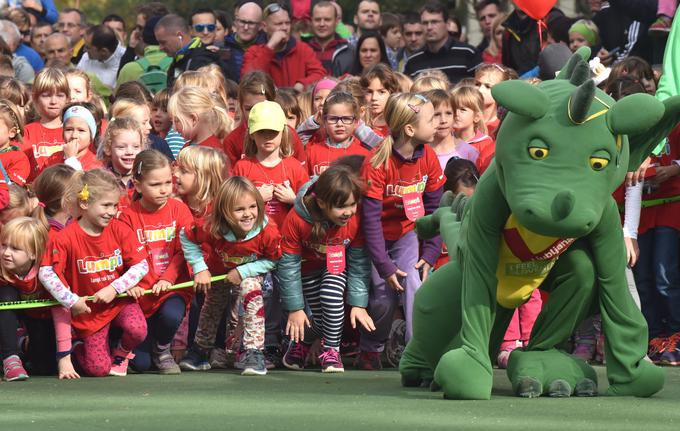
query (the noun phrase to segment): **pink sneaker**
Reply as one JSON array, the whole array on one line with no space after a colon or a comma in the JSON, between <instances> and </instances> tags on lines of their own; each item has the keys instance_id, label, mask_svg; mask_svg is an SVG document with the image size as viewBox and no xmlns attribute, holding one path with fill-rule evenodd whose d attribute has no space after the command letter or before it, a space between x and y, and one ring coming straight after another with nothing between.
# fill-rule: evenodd
<instances>
[{"instance_id":1,"label":"pink sneaker","mask_svg":"<svg viewBox=\"0 0 680 431\"><path fill-rule=\"evenodd\" d=\"M21 359L16 355L12 355L7 358L3 360L4 379L9 382L16 381L20 381L27 380L29 377L26 371L23 366Z\"/></svg>"},{"instance_id":2,"label":"pink sneaker","mask_svg":"<svg viewBox=\"0 0 680 431\"><path fill-rule=\"evenodd\" d=\"M507 369L510 354L511 354L514 349L510 348L511 349L507 349L500 351L497 357L497 362L498 368L503 369Z\"/></svg>"},{"instance_id":3,"label":"pink sneaker","mask_svg":"<svg viewBox=\"0 0 680 431\"><path fill-rule=\"evenodd\" d=\"M341 359L339 351L331 348L326 348L320 356L319 354L319 359L321 364L322 372L325 373L344 373L344 366Z\"/></svg>"},{"instance_id":4,"label":"pink sneaker","mask_svg":"<svg viewBox=\"0 0 680 431\"><path fill-rule=\"evenodd\" d=\"M298 343L291 341L287 350L283 358L283 363L285 367L291 369L296 370L300 370L305 368L306 363L306 359L309 353L310 348L311 347L301 342Z\"/></svg>"},{"instance_id":5,"label":"pink sneaker","mask_svg":"<svg viewBox=\"0 0 680 431\"><path fill-rule=\"evenodd\" d=\"M136 356L131 352L124 351L120 348L115 348L112 353L113 357L113 361L109 375L123 377L127 375L128 364L130 359L134 358Z\"/></svg>"}]
</instances>

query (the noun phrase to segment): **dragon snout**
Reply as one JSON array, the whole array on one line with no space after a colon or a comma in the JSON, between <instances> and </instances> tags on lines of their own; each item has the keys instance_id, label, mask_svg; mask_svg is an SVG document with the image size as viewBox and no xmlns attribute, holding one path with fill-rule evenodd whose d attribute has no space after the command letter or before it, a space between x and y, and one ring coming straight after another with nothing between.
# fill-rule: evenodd
<instances>
[{"instance_id":1,"label":"dragon snout","mask_svg":"<svg viewBox=\"0 0 680 431\"><path fill-rule=\"evenodd\" d=\"M554 221L559 221L563 220L568 217L571 213L574 207L575 202L575 198L574 194L570 191L560 191L554 198L551 205L551 210L552 216Z\"/></svg>"}]
</instances>

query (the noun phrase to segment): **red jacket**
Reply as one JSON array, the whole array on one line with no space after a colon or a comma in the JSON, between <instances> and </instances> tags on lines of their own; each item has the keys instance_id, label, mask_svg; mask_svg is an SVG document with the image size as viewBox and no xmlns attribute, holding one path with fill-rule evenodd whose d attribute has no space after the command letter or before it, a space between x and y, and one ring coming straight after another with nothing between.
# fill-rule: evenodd
<instances>
[{"instance_id":1,"label":"red jacket","mask_svg":"<svg viewBox=\"0 0 680 431\"><path fill-rule=\"evenodd\" d=\"M316 56L315 52L306 44L291 38L285 51L277 54L266 45L253 45L246 50L243 61L241 76L255 70L260 70L270 75L273 79L277 87L293 87L298 81L306 86L315 83L326 75L326 71Z\"/></svg>"}]
</instances>

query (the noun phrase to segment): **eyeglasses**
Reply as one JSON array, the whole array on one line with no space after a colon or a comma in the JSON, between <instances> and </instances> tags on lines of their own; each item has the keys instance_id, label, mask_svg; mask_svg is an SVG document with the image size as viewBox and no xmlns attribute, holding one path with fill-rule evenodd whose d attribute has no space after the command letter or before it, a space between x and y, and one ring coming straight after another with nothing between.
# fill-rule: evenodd
<instances>
[{"instance_id":1,"label":"eyeglasses","mask_svg":"<svg viewBox=\"0 0 680 431\"><path fill-rule=\"evenodd\" d=\"M265 20L269 15L270 15L278 12L282 10L283 10L283 8L280 4L276 3L271 3L265 7L263 11L263 16Z\"/></svg>"},{"instance_id":2,"label":"eyeglasses","mask_svg":"<svg viewBox=\"0 0 680 431\"><path fill-rule=\"evenodd\" d=\"M244 28L249 27L254 27L259 26L260 23L259 22L236 19L235 21L237 25L240 25L244 27Z\"/></svg>"},{"instance_id":3,"label":"eyeglasses","mask_svg":"<svg viewBox=\"0 0 680 431\"><path fill-rule=\"evenodd\" d=\"M206 30L209 34L210 33L214 32L216 29L216 25L214 24L197 24L193 26L194 30L198 33L204 33Z\"/></svg>"},{"instance_id":4,"label":"eyeglasses","mask_svg":"<svg viewBox=\"0 0 680 431\"><path fill-rule=\"evenodd\" d=\"M328 115L324 117L325 121L330 124L337 124L340 122L345 125L349 125L353 123L356 119L354 116L336 116Z\"/></svg>"}]
</instances>

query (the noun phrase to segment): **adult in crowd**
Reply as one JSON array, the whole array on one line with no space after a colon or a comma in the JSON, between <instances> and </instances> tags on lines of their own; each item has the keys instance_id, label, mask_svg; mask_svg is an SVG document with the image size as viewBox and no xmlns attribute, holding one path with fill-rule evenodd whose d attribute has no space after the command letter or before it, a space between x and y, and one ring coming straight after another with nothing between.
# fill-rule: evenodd
<instances>
[{"instance_id":1,"label":"adult in crowd","mask_svg":"<svg viewBox=\"0 0 680 431\"><path fill-rule=\"evenodd\" d=\"M249 1L239 6L235 9L235 15L234 24L235 32L227 35L224 41L224 46L228 53L229 59L228 64L230 75L237 83L240 79L244 54L247 49L252 46L266 43L267 37L262 28L262 16L263 12L262 8L258 3Z\"/></svg>"},{"instance_id":2,"label":"adult in crowd","mask_svg":"<svg viewBox=\"0 0 680 431\"><path fill-rule=\"evenodd\" d=\"M631 7L627 7L631 1L615 1L611 2L600 0L590 0L589 4L594 14L592 20L598 27L600 34L602 48L598 54L603 64L608 65L619 62L629 56L638 56L649 62L653 61L651 57L652 51L647 31L650 23L655 17L655 9L649 2L640 1L641 7L637 10ZM649 9L648 14L644 14L645 9Z\"/></svg>"},{"instance_id":3,"label":"adult in crowd","mask_svg":"<svg viewBox=\"0 0 680 431\"><path fill-rule=\"evenodd\" d=\"M17 56L26 58L34 72L37 73L44 67L44 63L38 52L30 46L31 21L27 12L22 8L18 8L16 9L11 9L7 15L7 19L14 23L20 33L20 37L15 52Z\"/></svg>"},{"instance_id":4,"label":"adult in crowd","mask_svg":"<svg viewBox=\"0 0 680 431\"><path fill-rule=\"evenodd\" d=\"M144 53L142 57L137 60L128 63L121 68L116 83L117 87L126 82L139 80L139 78L153 66L157 67L163 71L165 63L167 63L169 58L167 54L159 48L158 43L154 34L154 27L162 17L158 16L151 16L146 22L142 34L142 40L144 48ZM148 67L144 66L148 63Z\"/></svg>"},{"instance_id":5,"label":"adult in crowd","mask_svg":"<svg viewBox=\"0 0 680 431\"><path fill-rule=\"evenodd\" d=\"M217 21L216 16L213 10L209 8L205 8L197 8L192 11L190 17L191 29L190 33L192 37L200 39L204 46L212 46L216 39L216 23Z\"/></svg>"},{"instance_id":6,"label":"adult in crowd","mask_svg":"<svg viewBox=\"0 0 680 431\"><path fill-rule=\"evenodd\" d=\"M264 30L267 36L266 44L252 46L245 52L241 74L256 70L261 70L270 75L278 87L292 87L298 91L303 91L305 87L321 79L326 72L312 49L305 43L291 37L291 21L288 9L277 3L271 3L263 10Z\"/></svg>"},{"instance_id":7,"label":"adult in crowd","mask_svg":"<svg viewBox=\"0 0 680 431\"><path fill-rule=\"evenodd\" d=\"M347 45L347 41L341 37L336 32L336 27L341 18L337 14L337 9L332 2L324 0L314 5L311 14L311 24L312 36L303 40L314 50L318 59L326 70L327 74L332 74L332 62L333 56L339 48Z\"/></svg>"},{"instance_id":8,"label":"adult in crowd","mask_svg":"<svg viewBox=\"0 0 680 431\"><path fill-rule=\"evenodd\" d=\"M218 48L223 48L226 37L230 34L233 27L233 23L232 19L229 14L225 11L221 10L214 10L216 18L216 22L215 39L214 45L220 47Z\"/></svg>"},{"instance_id":9,"label":"adult in crowd","mask_svg":"<svg viewBox=\"0 0 680 431\"><path fill-rule=\"evenodd\" d=\"M475 4L475 13L483 35L483 39L476 48L480 52L484 51L488 46L493 36L491 32L491 28L494 20L502 13L501 6L499 0L482 0Z\"/></svg>"},{"instance_id":10,"label":"adult in crowd","mask_svg":"<svg viewBox=\"0 0 680 431\"><path fill-rule=\"evenodd\" d=\"M503 37L505 30L503 24L508 16L504 13L502 13L496 17L492 23L491 30L491 37L487 46L482 53L483 63L496 64L502 65L502 51Z\"/></svg>"},{"instance_id":11,"label":"adult in crowd","mask_svg":"<svg viewBox=\"0 0 680 431\"><path fill-rule=\"evenodd\" d=\"M520 76L536 67L541 49L540 40L547 41L547 32L543 31L543 35L539 35L537 21L526 15L520 8L515 8L508 18L503 24L505 31L502 44L502 54L503 64L516 70ZM550 22L558 16L564 15L559 9L553 8L545 19L545 22Z\"/></svg>"},{"instance_id":12,"label":"adult in crowd","mask_svg":"<svg viewBox=\"0 0 680 431\"><path fill-rule=\"evenodd\" d=\"M67 36L71 44L72 54L71 63L78 64L85 51L85 41L84 37L87 24L86 17L84 13L77 9L71 8L66 8L61 11L58 18L57 26L57 30Z\"/></svg>"},{"instance_id":13,"label":"adult in crowd","mask_svg":"<svg viewBox=\"0 0 680 431\"><path fill-rule=\"evenodd\" d=\"M416 13L407 13L402 19L402 26L401 28L404 41L404 46L400 51L397 56L399 63L399 70L403 72L406 61L407 60L416 53L421 51L425 45L425 30L420 20L420 15Z\"/></svg>"},{"instance_id":14,"label":"adult in crowd","mask_svg":"<svg viewBox=\"0 0 680 431\"><path fill-rule=\"evenodd\" d=\"M56 32L47 37L45 41L44 46L46 61L46 66L51 67L64 67L71 65L72 49L69 39L64 33Z\"/></svg>"},{"instance_id":15,"label":"adult in crowd","mask_svg":"<svg viewBox=\"0 0 680 431\"><path fill-rule=\"evenodd\" d=\"M163 17L159 20L154 29L154 33L160 49L165 52L168 56L174 58L167 72L167 86L171 88L175 80L180 74L188 70L196 70L201 67L211 64L218 64L221 68L227 79L234 79L228 73L228 69L220 59L217 53L209 50L205 47L199 38L192 38L190 35L190 29L186 20L180 16L174 14L170 14Z\"/></svg>"},{"instance_id":16,"label":"adult in crowd","mask_svg":"<svg viewBox=\"0 0 680 431\"><path fill-rule=\"evenodd\" d=\"M111 89L115 88L117 73L119 69L119 64L122 57L125 52L125 48L120 43L116 34L112 29L105 25L95 25L86 32L86 41L87 51L83 56L77 66L78 69L82 70L91 75L97 76L104 85Z\"/></svg>"},{"instance_id":17,"label":"adult in crowd","mask_svg":"<svg viewBox=\"0 0 680 431\"><path fill-rule=\"evenodd\" d=\"M45 51L45 42L48 36L54 32L53 28L51 24L44 21L41 21L31 28L31 47L37 51L40 56L44 59L46 54Z\"/></svg>"},{"instance_id":18,"label":"adult in crowd","mask_svg":"<svg viewBox=\"0 0 680 431\"><path fill-rule=\"evenodd\" d=\"M357 10L354 19L354 23L356 26L356 30L353 35L348 38L348 43L353 46L355 46L362 34L362 32L369 31L379 31L381 24L381 14L380 5L377 0L361 0L357 6Z\"/></svg>"},{"instance_id":19,"label":"adult in crowd","mask_svg":"<svg viewBox=\"0 0 680 431\"><path fill-rule=\"evenodd\" d=\"M383 63L392 68L386 50L385 44L379 33L375 32L365 32L359 39L355 51L354 63L350 72L352 75L359 76L366 70L379 63Z\"/></svg>"},{"instance_id":20,"label":"adult in crowd","mask_svg":"<svg viewBox=\"0 0 680 431\"><path fill-rule=\"evenodd\" d=\"M2 19L0 22L0 38L4 41L8 51L6 55L12 55L12 64L16 78L25 83L28 83L32 81L35 75L34 71L27 59L16 54L17 47L20 45L21 39L21 35L16 25L12 22L8 20Z\"/></svg>"},{"instance_id":21,"label":"adult in crowd","mask_svg":"<svg viewBox=\"0 0 680 431\"><path fill-rule=\"evenodd\" d=\"M123 18L116 14L109 14L102 20L102 24L113 30L121 45L124 46L126 45L127 33L126 24Z\"/></svg>"},{"instance_id":22,"label":"adult in crowd","mask_svg":"<svg viewBox=\"0 0 680 431\"><path fill-rule=\"evenodd\" d=\"M120 65L119 74L123 67L129 63L135 61L140 57L144 56L144 50L145 46L142 39L142 33L148 20L153 17L161 17L170 13L166 5L159 2L149 2L141 5L136 8L136 24L129 37L126 51L121 60ZM153 27L151 31L153 32Z\"/></svg>"},{"instance_id":23,"label":"adult in crowd","mask_svg":"<svg viewBox=\"0 0 680 431\"><path fill-rule=\"evenodd\" d=\"M446 24L449 16L447 9L437 1L427 3L421 10L421 22L425 29L426 44L424 50L409 57L403 72L412 77L426 70L439 70L445 73L452 85L464 78L473 76L474 70L481 62L481 56L472 46L458 41L451 37L448 33Z\"/></svg>"}]
</instances>

